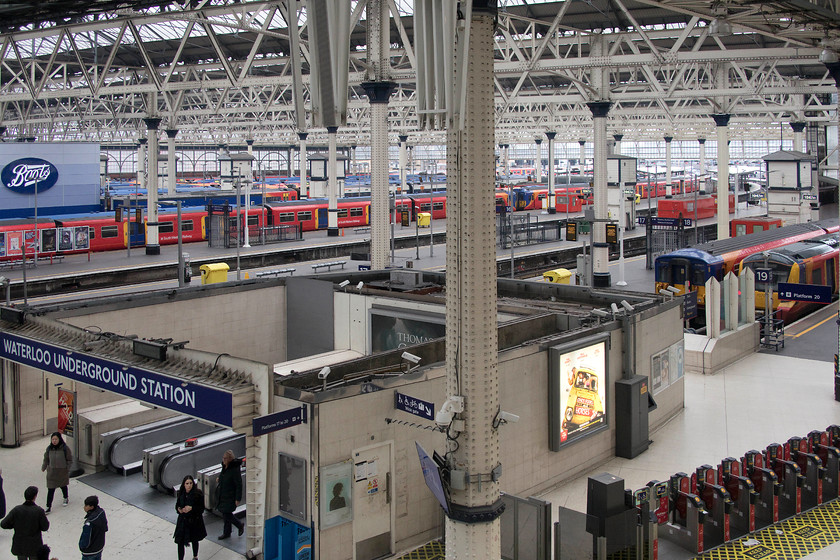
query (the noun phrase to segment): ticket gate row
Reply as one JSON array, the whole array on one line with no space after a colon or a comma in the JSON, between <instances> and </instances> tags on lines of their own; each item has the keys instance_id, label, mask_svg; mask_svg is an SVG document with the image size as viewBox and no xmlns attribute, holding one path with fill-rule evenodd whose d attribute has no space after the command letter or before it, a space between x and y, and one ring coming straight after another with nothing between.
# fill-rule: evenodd
<instances>
[{"instance_id":1,"label":"ticket gate row","mask_svg":"<svg viewBox=\"0 0 840 560\"><path fill-rule=\"evenodd\" d=\"M636 507L640 526L635 558L653 560L658 558L659 536L697 554L805 511L840 496L840 426L832 425L824 431L812 431L805 437L792 437L785 444L772 443L764 451L750 450L740 460L727 456L718 466L702 465L692 473L676 473L666 481L651 481L645 487L634 492L627 491L627 501Z\"/></svg>"}]
</instances>

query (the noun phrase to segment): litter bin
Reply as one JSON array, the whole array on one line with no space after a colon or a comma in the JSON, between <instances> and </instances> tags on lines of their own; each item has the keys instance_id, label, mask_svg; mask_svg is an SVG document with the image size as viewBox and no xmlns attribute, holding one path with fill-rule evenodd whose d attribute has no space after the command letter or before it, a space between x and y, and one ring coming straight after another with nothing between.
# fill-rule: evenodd
<instances>
[{"instance_id":1,"label":"litter bin","mask_svg":"<svg viewBox=\"0 0 840 560\"><path fill-rule=\"evenodd\" d=\"M186 283L190 283L192 275L191 262L191 258L189 253L183 251L182 255L184 264L184 268L183 275L184 273L183 282Z\"/></svg>"},{"instance_id":2,"label":"litter bin","mask_svg":"<svg viewBox=\"0 0 840 560\"><path fill-rule=\"evenodd\" d=\"M543 279L549 282L553 283L566 284L570 284L571 272L567 269L561 268L548 271L543 274Z\"/></svg>"},{"instance_id":3,"label":"litter bin","mask_svg":"<svg viewBox=\"0 0 840 560\"><path fill-rule=\"evenodd\" d=\"M418 218L418 227L430 227L431 213L427 212L421 212L417 214Z\"/></svg>"},{"instance_id":4,"label":"litter bin","mask_svg":"<svg viewBox=\"0 0 840 560\"><path fill-rule=\"evenodd\" d=\"M229 266L225 263L211 263L200 266L201 276L201 281L202 285L215 283L226 282L229 270Z\"/></svg>"}]
</instances>

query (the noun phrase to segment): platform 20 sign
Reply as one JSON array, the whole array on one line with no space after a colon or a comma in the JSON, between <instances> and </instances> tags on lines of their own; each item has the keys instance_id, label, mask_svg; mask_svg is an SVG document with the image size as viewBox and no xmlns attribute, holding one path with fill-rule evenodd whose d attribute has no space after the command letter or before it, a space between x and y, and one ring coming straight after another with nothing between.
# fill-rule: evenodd
<instances>
[{"instance_id":1,"label":"platform 20 sign","mask_svg":"<svg viewBox=\"0 0 840 560\"><path fill-rule=\"evenodd\" d=\"M132 398L150 404L230 427L232 423L232 394L193 383L183 383L177 379L59 347L5 333L0 333L0 357Z\"/></svg>"}]
</instances>

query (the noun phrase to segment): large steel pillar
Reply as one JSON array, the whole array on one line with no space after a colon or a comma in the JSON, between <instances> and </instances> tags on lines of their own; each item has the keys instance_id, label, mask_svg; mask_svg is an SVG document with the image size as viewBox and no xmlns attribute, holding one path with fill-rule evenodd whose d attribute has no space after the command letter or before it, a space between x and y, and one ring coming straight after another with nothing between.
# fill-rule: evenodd
<instances>
[{"instance_id":1,"label":"large steel pillar","mask_svg":"<svg viewBox=\"0 0 840 560\"><path fill-rule=\"evenodd\" d=\"M165 131L167 135L167 196L174 196L176 193L177 182L176 173L177 158L176 157L176 146L175 141L178 131L177 129L166 129Z\"/></svg>"},{"instance_id":2,"label":"large steel pillar","mask_svg":"<svg viewBox=\"0 0 840 560\"><path fill-rule=\"evenodd\" d=\"M149 117L143 119L147 127L148 133L148 164L147 205L147 231L145 253L149 255L160 255L158 212L158 160L159 156L158 129L161 119L156 117Z\"/></svg>"},{"instance_id":3,"label":"large steel pillar","mask_svg":"<svg viewBox=\"0 0 840 560\"><path fill-rule=\"evenodd\" d=\"M407 192L407 162L408 158L407 151L407 145L408 135L399 135L399 159L398 163L399 167L399 172L400 192Z\"/></svg>"},{"instance_id":4,"label":"large steel pillar","mask_svg":"<svg viewBox=\"0 0 840 560\"><path fill-rule=\"evenodd\" d=\"M20 430L20 378L19 367L15 362L8 360L0 360L0 405L3 411L2 417L2 440L0 440L0 447L7 448L17 447L21 445Z\"/></svg>"},{"instance_id":5,"label":"large steel pillar","mask_svg":"<svg viewBox=\"0 0 840 560\"><path fill-rule=\"evenodd\" d=\"M547 210L549 214L556 214L555 166L554 164L555 158L555 151L554 153L556 132L545 132L548 140L548 158L549 162L548 179Z\"/></svg>"},{"instance_id":6,"label":"large steel pillar","mask_svg":"<svg viewBox=\"0 0 840 560\"><path fill-rule=\"evenodd\" d=\"M328 138L328 166L327 170L328 182L328 222L327 237L339 236L338 221L338 210L337 206L338 190L338 185L336 169L337 167L337 126L327 126Z\"/></svg>"},{"instance_id":7,"label":"large steel pillar","mask_svg":"<svg viewBox=\"0 0 840 560\"><path fill-rule=\"evenodd\" d=\"M362 84L371 104L371 195L370 216L371 234L370 251L371 267L375 270L384 270L389 265L389 195L388 188L389 180L388 131L388 101L391 93L396 87L395 82L367 82Z\"/></svg>"},{"instance_id":8,"label":"large steel pillar","mask_svg":"<svg viewBox=\"0 0 840 560\"><path fill-rule=\"evenodd\" d=\"M542 162L541 147L542 139L536 137L535 141L536 147L536 155L534 164L535 168L535 179L536 183L542 183Z\"/></svg>"},{"instance_id":9,"label":"large steel pillar","mask_svg":"<svg viewBox=\"0 0 840 560\"><path fill-rule=\"evenodd\" d=\"M494 182L493 37L497 9L495 0L474 0L469 22L469 43L465 53L463 41L456 45L456 59L465 57L465 65L456 64L455 84L462 78L465 85L465 104L461 108L464 128L450 124L447 134L447 236L454 239L446 244L447 285L446 294L446 352L447 396L463 398L463 412L457 413L447 432L447 458L451 468L465 475L464 488L451 488L451 508L446 519L446 560L498 560L501 556L499 517L503 509L500 493L499 435L493 421L499 410L496 267L495 256L495 205L493 189L486 187ZM462 67L465 75L457 76Z\"/></svg>"},{"instance_id":10,"label":"large steel pillar","mask_svg":"<svg viewBox=\"0 0 840 560\"><path fill-rule=\"evenodd\" d=\"M585 151L585 147L586 141L582 139L578 141L580 146L579 153L579 159L580 175L584 175ZM553 166L553 160L550 164Z\"/></svg>"},{"instance_id":11,"label":"large steel pillar","mask_svg":"<svg viewBox=\"0 0 840 560\"><path fill-rule=\"evenodd\" d=\"M137 154L137 189L142 189L146 187L146 180L145 176L146 164L146 146L147 140L144 136L138 139Z\"/></svg>"},{"instance_id":12,"label":"large steel pillar","mask_svg":"<svg viewBox=\"0 0 840 560\"><path fill-rule=\"evenodd\" d=\"M705 185L707 184L706 171L705 153L706 147L705 149L706 138L698 138L699 147L698 178L698 185L694 186L697 188L703 187L705 193Z\"/></svg>"},{"instance_id":13,"label":"large steel pillar","mask_svg":"<svg viewBox=\"0 0 840 560\"><path fill-rule=\"evenodd\" d=\"M672 176L672 144L673 136L665 136L664 139L666 147L666 198L672 198L673 193Z\"/></svg>"},{"instance_id":14,"label":"large steel pillar","mask_svg":"<svg viewBox=\"0 0 840 560\"><path fill-rule=\"evenodd\" d=\"M504 173L507 178L510 179L510 175L509 152L509 144L499 144L502 152Z\"/></svg>"},{"instance_id":15,"label":"large steel pillar","mask_svg":"<svg viewBox=\"0 0 840 560\"><path fill-rule=\"evenodd\" d=\"M608 216L607 159L607 151L606 122L611 103L607 101L598 101L587 104L593 115L594 142L593 181L594 221L592 229L593 287L609 287L611 283L609 268L609 245L606 241L606 222Z\"/></svg>"},{"instance_id":16,"label":"large steel pillar","mask_svg":"<svg viewBox=\"0 0 840 560\"><path fill-rule=\"evenodd\" d=\"M804 152L803 132L807 124L806 122L791 122L790 125L793 130L794 134L793 151ZM781 145L779 149L783 149Z\"/></svg>"},{"instance_id":17,"label":"large steel pillar","mask_svg":"<svg viewBox=\"0 0 840 560\"><path fill-rule=\"evenodd\" d=\"M729 239L729 145L728 126L731 114L712 114L716 125L717 147L717 237L719 239Z\"/></svg>"},{"instance_id":18,"label":"large steel pillar","mask_svg":"<svg viewBox=\"0 0 840 560\"><path fill-rule=\"evenodd\" d=\"M299 181L300 189L299 196L302 197L309 198L309 189L307 181L308 162L307 159L307 141L308 133L304 132L298 132L299 142L299 157L300 165L299 174L300 172Z\"/></svg>"}]
</instances>

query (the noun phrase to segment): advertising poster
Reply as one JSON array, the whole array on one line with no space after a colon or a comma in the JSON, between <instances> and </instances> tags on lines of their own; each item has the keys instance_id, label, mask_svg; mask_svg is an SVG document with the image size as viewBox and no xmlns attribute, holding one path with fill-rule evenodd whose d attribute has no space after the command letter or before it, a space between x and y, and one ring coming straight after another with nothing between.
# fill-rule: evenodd
<instances>
[{"instance_id":1,"label":"advertising poster","mask_svg":"<svg viewBox=\"0 0 840 560\"><path fill-rule=\"evenodd\" d=\"M79 226L74 228L75 232L75 249L79 250L87 249L89 246L89 226Z\"/></svg>"},{"instance_id":2,"label":"advertising poster","mask_svg":"<svg viewBox=\"0 0 840 560\"><path fill-rule=\"evenodd\" d=\"M34 255L37 249L36 244L37 233L35 230L27 231L23 232L26 246L26 251L27 255Z\"/></svg>"},{"instance_id":3,"label":"advertising poster","mask_svg":"<svg viewBox=\"0 0 840 560\"><path fill-rule=\"evenodd\" d=\"M8 256L18 257L22 256L22 245L23 241L22 236L22 232L6 232L6 250Z\"/></svg>"},{"instance_id":4,"label":"advertising poster","mask_svg":"<svg viewBox=\"0 0 840 560\"><path fill-rule=\"evenodd\" d=\"M440 316L439 320L431 317L427 321L417 317L396 316L388 313L378 313L373 309L370 314L371 346L371 352L379 352L403 348L437 339L445 336L445 318Z\"/></svg>"},{"instance_id":5,"label":"advertising poster","mask_svg":"<svg viewBox=\"0 0 840 560\"><path fill-rule=\"evenodd\" d=\"M666 388L679 379L684 376L684 342L680 341L651 356L651 379L650 384L653 395Z\"/></svg>"},{"instance_id":6,"label":"advertising poster","mask_svg":"<svg viewBox=\"0 0 840 560\"><path fill-rule=\"evenodd\" d=\"M671 374L670 383L674 383L684 375L684 341L681 340L670 347L669 351L670 353L670 362L671 366L670 373Z\"/></svg>"},{"instance_id":7,"label":"advertising poster","mask_svg":"<svg viewBox=\"0 0 840 560\"><path fill-rule=\"evenodd\" d=\"M0 233L0 257L6 256L6 234L4 233Z\"/></svg>"},{"instance_id":8,"label":"advertising poster","mask_svg":"<svg viewBox=\"0 0 840 560\"><path fill-rule=\"evenodd\" d=\"M320 494L321 498L320 509L320 523L322 528L328 528L352 521L352 494L351 489L352 465L349 461L322 467L320 473Z\"/></svg>"},{"instance_id":9,"label":"advertising poster","mask_svg":"<svg viewBox=\"0 0 840 560\"><path fill-rule=\"evenodd\" d=\"M68 251L73 250L73 240L74 234L72 226L71 228L59 228L59 240L58 247L59 251Z\"/></svg>"},{"instance_id":10,"label":"advertising poster","mask_svg":"<svg viewBox=\"0 0 840 560\"><path fill-rule=\"evenodd\" d=\"M44 229L40 230L41 238L41 250L44 252L55 252L57 248L57 240L56 229L52 228L48 229Z\"/></svg>"},{"instance_id":11,"label":"advertising poster","mask_svg":"<svg viewBox=\"0 0 840 560\"><path fill-rule=\"evenodd\" d=\"M605 376L606 368L605 345L602 341L561 355L560 360L560 380L561 384L560 401L563 411L560 438L561 443L584 436L595 428L606 424L606 399Z\"/></svg>"},{"instance_id":12,"label":"advertising poster","mask_svg":"<svg viewBox=\"0 0 840 560\"><path fill-rule=\"evenodd\" d=\"M74 399L74 393L63 389L59 389L58 394L58 423L57 430L66 436L73 437L73 429Z\"/></svg>"}]
</instances>

